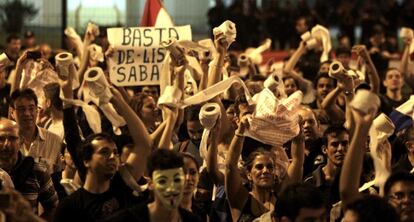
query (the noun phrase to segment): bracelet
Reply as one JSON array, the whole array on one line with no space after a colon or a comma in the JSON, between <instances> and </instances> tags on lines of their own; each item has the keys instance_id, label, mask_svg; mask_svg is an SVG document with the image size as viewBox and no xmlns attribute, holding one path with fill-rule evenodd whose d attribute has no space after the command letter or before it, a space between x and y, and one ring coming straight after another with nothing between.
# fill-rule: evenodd
<instances>
[{"instance_id":1,"label":"bracelet","mask_svg":"<svg viewBox=\"0 0 414 222\"><path fill-rule=\"evenodd\" d=\"M239 133L235 133L235 136L240 137L246 137L244 135Z\"/></svg>"}]
</instances>

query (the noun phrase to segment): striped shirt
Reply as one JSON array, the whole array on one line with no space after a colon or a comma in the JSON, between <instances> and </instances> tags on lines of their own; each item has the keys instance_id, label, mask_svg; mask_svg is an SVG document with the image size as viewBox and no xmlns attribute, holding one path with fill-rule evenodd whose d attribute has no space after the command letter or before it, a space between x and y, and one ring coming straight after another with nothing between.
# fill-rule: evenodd
<instances>
[{"instance_id":1,"label":"striped shirt","mask_svg":"<svg viewBox=\"0 0 414 222\"><path fill-rule=\"evenodd\" d=\"M25 156L30 156L34 158L36 162L46 164L49 174L61 171L62 166L61 165L60 156L60 152L62 144L62 139L58 136L41 127L37 127L37 135L34 141L30 145L30 147L26 147L23 141L21 141L20 148L20 152Z\"/></svg>"},{"instance_id":2,"label":"striped shirt","mask_svg":"<svg viewBox=\"0 0 414 222\"><path fill-rule=\"evenodd\" d=\"M45 167L29 159L32 157L23 157L19 152L19 157L17 162L14 168L10 174L15 186L16 190L20 192L30 203L32 207L33 212L37 214L38 207L39 201L43 207L46 211L53 208L57 207L58 203L58 197L53 185L51 178ZM31 164L32 161L35 164Z\"/></svg>"}]
</instances>

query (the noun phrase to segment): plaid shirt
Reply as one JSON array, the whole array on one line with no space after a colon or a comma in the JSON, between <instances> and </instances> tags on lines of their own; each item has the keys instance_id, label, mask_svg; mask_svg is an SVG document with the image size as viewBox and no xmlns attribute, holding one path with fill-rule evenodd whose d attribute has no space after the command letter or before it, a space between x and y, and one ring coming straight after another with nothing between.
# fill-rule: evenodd
<instances>
[{"instance_id":1,"label":"plaid shirt","mask_svg":"<svg viewBox=\"0 0 414 222\"><path fill-rule=\"evenodd\" d=\"M32 157L23 157L19 151L19 157L17 162L15 166L10 175L15 185L16 190L18 190L30 203L33 209L33 212L37 213L38 203L40 202L46 211L53 208L57 207L58 203L58 197L53 185L51 178L44 165L35 162L32 168L27 167L23 166L25 163L24 159ZM22 181L22 175L27 175L27 176L22 183L17 182L18 178ZM21 171L28 170L26 174Z\"/></svg>"}]
</instances>

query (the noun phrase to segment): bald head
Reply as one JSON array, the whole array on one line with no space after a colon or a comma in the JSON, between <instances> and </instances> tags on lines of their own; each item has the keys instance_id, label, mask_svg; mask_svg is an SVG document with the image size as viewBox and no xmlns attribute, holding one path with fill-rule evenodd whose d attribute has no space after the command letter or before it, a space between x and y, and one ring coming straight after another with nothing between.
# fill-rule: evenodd
<instances>
[{"instance_id":1,"label":"bald head","mask_svg":"<svg viewBox=\"0 0 414 222\"><path fill-rule=\"evenodd\" d=\"M0 167L7 171L11 170L17 162L19 146L18 139L19 141L19 128L16 122L10 120L5 118L1 118L0 121Z\"/></svg>"}]
</instances>

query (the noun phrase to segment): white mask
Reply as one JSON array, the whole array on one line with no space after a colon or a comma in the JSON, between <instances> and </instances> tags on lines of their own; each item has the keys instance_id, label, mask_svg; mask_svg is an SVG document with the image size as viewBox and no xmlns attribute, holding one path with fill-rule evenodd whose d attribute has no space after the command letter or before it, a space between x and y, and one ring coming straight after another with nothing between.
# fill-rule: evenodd
<instances>
[{"instance_id":1,"label":"white mask","mask_svg":"<svg viewBox=\"0 0 414 222\"><path fill-rule=\"evenodd\" d=\"M183 168L179 168L164 170L155 170L152 175L154 186L154 192L164 206L165 207L170 210L178 208L180 204L183 197L183 193L185 180Z\"/></svg>"}]
</instances>

